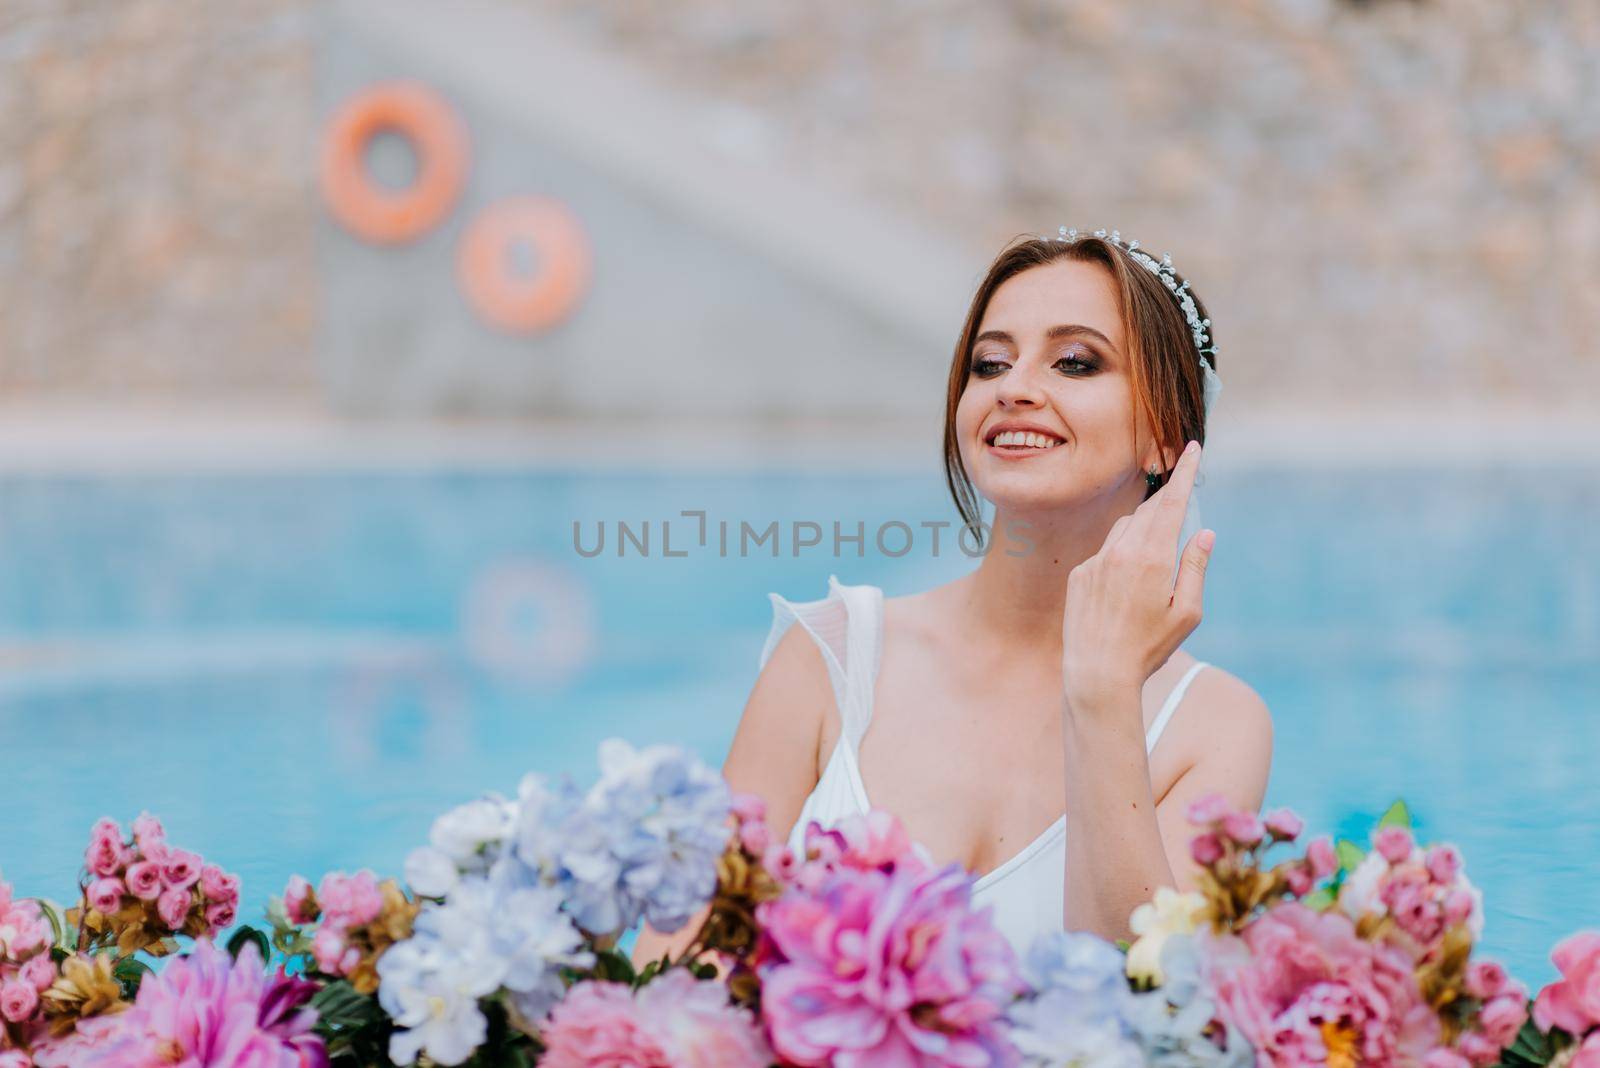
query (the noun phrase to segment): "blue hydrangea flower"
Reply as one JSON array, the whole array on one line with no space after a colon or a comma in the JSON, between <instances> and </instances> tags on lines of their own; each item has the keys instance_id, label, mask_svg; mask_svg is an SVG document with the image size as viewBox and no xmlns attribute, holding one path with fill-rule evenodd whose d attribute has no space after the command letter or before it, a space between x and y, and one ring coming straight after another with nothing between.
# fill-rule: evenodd
<instances>
[{"instance_id":1,"label":"blue hydrangea flower","mask_svg":"<svg viewBox=\"0 0 1600 1068\"><path fill-rule=\"evenodd\" d=\"M1255 1062L1254 1052L1240 1034L1217 1021L1217 1005L1202 980L1197 945L1192 935L1174 933L1166 942L1161 953L1161 966L1165 981L1160 988L1133 997L1126 1017L1141 1046L1147 1063L1158 1068L1247 1068ZM1210 1032L1219 1026L1226 1049L1219 1045Z\"/></svg>"},{"instance_id":2,"label":"blue hydrangea flower","mask_svg":"<svg viewBox=\"0 0 1600 1068\"><path fill-rule=\"evenodd\" d=\"M1124 974L1124 957L1114 946L1090 934L1058 931L1036 937L1023 960L1023 972L1035 994L1012 1004L1008 1012L1011 1040L1031 1068L1139 1068L1144 1062L1140 1047L1125 1018L1132 996Z\"/></svg>"}]
</instances>

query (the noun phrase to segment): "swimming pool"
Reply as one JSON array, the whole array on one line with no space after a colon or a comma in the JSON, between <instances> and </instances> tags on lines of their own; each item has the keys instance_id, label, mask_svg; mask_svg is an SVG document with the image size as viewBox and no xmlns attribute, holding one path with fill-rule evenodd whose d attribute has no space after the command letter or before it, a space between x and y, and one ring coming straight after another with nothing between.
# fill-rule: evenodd
<instances>
[{"instance_id":1,"label":"swimming pool","mask_svg":"<svg viewBox=\"0 0 1600 1068\"><path fill-rule=\"evenodd\" d=\"M936 477L783 473L655 476L531 471L394 474L0 477L0 729L8 789L0 836L0 869L22 895L66 893L94 818L160 813L174 840L242 873L246 922L292 874L367 866L393 874L439 810L493 787L509 792L526 769L590 776L595 744L614 733L638 743L680 740L719 765L750 686L771 615L766 592L820 598L830 573L900 594L950 579L973 565L946 541L936 559L924 537L898 559L877 550L873 533L897 520L910 526L952 518ZM1211 476L1205 520L1219 531L1204 623L1187 648L1251 681L1275 711L1278 746L1268 802L1295 806L1314 828L1357 834L1398 795L1412 802L1424 836L1456 840L1488 899L1487 947L1533 984L1554 974L1544 955L1559 935L1600 918L1592 889L1600 872L1600 632L1600 478L1534 484L1513 472L1319 474L1315 479L1261 471ZM574 520L588 548L600 524L652 527L651 554L582 556L574 547ZM718 552L717 522L780 523L780 551ZM824 544L792 554L793 522L819 523ZM832 555L831 522L868 536ZM683 510L707 512L707 546L698 546L698 521Z\"/></svg>"}]
</instances>

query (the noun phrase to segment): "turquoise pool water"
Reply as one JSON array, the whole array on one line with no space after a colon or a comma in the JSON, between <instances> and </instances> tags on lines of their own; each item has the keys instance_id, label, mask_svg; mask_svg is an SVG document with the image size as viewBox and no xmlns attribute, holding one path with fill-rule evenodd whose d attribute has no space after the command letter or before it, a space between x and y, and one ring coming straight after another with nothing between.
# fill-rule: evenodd
<instances>
[{"instance_id":1,"label":"turquoise pool water","mask_svg":"<svg viewBox=\"0 0 1600 1068\"><path fill-rule=\"evenodd\" d=\"M871 534L883 523L949 520L951 513L935 477L766 474L653 476L494 473L227 477L0 477L0 737L6 789L0 869L22 894L66 894L93 819L158 812L175 840L242 873L248 921L291 874L364 866L395 873L436 812L491 787L510 791L526 769L587 775L601 738L684 742L719 764L751 684L770 617L769 589L797 599L823 596L829 572L897 594L940 582L973 566L946 542L935 559L924 537L899 559L878 553ZM1398 795L1412 802L1427 836L1458 841L1488 898L1487 944L1530 983L1548 978L1547 948L1572 927L1600 922L1594 886L1600 877L1600 542L1600 479L1533 484L1508 472L1214 476L1205 519L1219 531L1204 624L1188 648L1252 682L1275 711L1278 743L1269 801L1295 806L1315 828L1357 834ZM717 522L820 522L825 545L779 556L717 553ZM573 547L574 519L591 542L596 523L654 526L650 557L582 556ZM867 523L864 556L831 554L831 522ZM699 549L685 509L708 512L708 548ZM673 552L663 556L659 523L671 519Z\"/></svg>"}]
</instances>

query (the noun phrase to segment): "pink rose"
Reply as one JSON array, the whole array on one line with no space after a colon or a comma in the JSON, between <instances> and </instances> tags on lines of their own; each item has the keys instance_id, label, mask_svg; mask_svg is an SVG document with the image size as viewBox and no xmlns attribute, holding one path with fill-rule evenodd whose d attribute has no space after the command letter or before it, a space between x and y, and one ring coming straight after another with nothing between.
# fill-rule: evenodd
<instances>
[{"instance_id":1,"label":"pink rose","mask_svg":"<svg viewBox=\"0 0 1600 1068\"><path fill-rule=\"evenodd\" d=\"M1484 959L1473 962L1468 968L1465 978L1465 988L1471 996L1485 1001L1499 994L1505 989L1508 977L1503 966L1494 960Z\"/></svg>"},{"instance_id":2,"label":"pink rose","mask_svg":"<svg viewBox=\"0 0 1600 1068\"><path fill-rule=\"evenodd\" d=\"M1460 1036L1457 1042L1457 1049L1475 1068L1486 1068L1499 1062L1502 1048L1481 1032L1468 1032Z\"/></svg>"},{"instance_id":3,"label":"pink rose","mask_svg":"<svg viewBox=\"0 0 1600 1068\"><path fill-rule=\"evenodd\" d=\"M216 865L208 864L202 868L199 881L202 891L209 901L218 902L236 900L238 895L239 879L237 875L226 873Z\"/></svg>"},{"instance_id":4,"label":"pink rose","mask_svg":"<svg viewBox=\"0 0 1600 1068\"><path fill-rule=\"evenodd\" d=\"M740 822L764 822L766 817L766 808L764 800L757 794L737 792L733 795L731 811Z\"/></svg>"},{"instance_id":5,"label":"pink rose","mask_svg":"<svg viewBox=\"0 0 1600 1068\"><path fill-rule=\"evenodd\" d=\"M1480 1012L1479 1025L1485 1034L1502 1050L1512 1044L1525 1023L1528 1015L1526 1003L1522 997L1514 993L1508 996L1495 997L1486 1004Z\"/></svg>"},{"instance_id":6,"label":"pink rose","mask_svg":"<svg viewBox=\"0 0 1600 1068\"><path fill-rule=\"evenodd\" d=\"M180 930L184 924L192 902L193 896L191 891L185 887L171 887L161 893L157 901L157 912L163 923L173 931Z\"/></svg>"},{"instance_id":7,"label":"pink rose","mask_svg":"<svg viewBox=\"0 0 1600 1068\"><path fill-rule=\"evenodd\" d=\"M1267 831L1276 838L1290 840L1297 838L1304 831L1304 823L1295 813L1286 808L1280 808L1266 815L1263 821Z\"/></svg>"},{"instance_id":8,"label":"pink rose","mask_svg":"<svg viewBox=\"0 0 1600 1068\"><path fill-rule=\"evenodd\" d=\"M85 852L85 865L92 874L100 877L117 875L121 869L122 855L121 832L114 822L104 819L96 823L92 832L90 843Z\"/></svg>"},{"instance_id":9,"label":"pink rose","mask_svg":"<svg viewBox=\"0 0 1600 1068\"><path fill-rule=\"evenodd\" d=\"M52 985L57 977L57 969L49 954L39 954L30 959L19 968L18 976L22 981L31 985L41 993Z\"/></svg>"},{"instance_id":10,"label":"pink rose","mask_svg":"<svg viewBox=\"0 0 1600 1068\"><path fill-rule=\"evenodd\" d=\"M1470 1062L1463 1056L1455 1050L1445 1047L1438 1047L1428 1053L1424 1058L1422 1064L1424 1068L1470 1068Z\"/></svg>"},{"instance_id":11,"label":"pink rose","mask_svg":"<svg viewBox=\"0 0 1600 1068\"><path fill-rule=\"evenodd\" d=\"M1227 813L1222 822L1222 827L1225 834L1236 843L1245 846L1252 846L1260 842L1264 834L1264 828L1261 819L1253 813L1238 811Z\"/></svg>"},{"instance_id":12,"label":"pink rose","mask_svg":"<svg viewBox=\"0 0 1600 1068\"><path fill-rule=\"evenodd\" d=\"M118 911L121 907L124 891L123 883L119 879L112 877L103 877L92 882L87 890L88 901L92 908L106 915L110 915Z\"/></svg>"},{"instance_id":13,"label":"pink rose","mask_svg":"<svg viewBox=\"0 0 1600 1068\"><path fill-rule=\"evenodd\" d=\"M1318 879L1329 878L1341 867L1336 851L1330 839L1326 837L1319 837L1311 842L1307 849L1307 858L1311 865L1314 876Z\"/></svg>"},{"instance_id":14,"label":"pink rose","mask_svg":"<svg viewBox=\"0 0 1600 1068\"><path fill-rule=\"evenodd\" d=\"M1431 877L1437 882L1443 885L1452 885L1462 868L1462 861L1460 852L1448 844L1431 847L1426 854L1426 866Z\"/></svg>"},{"instance_id":15,"label":"pink rose","mask_svg":"<svg viewBox=\"0 0 1600 1068\"><path fill-rule=\"evenodd\" d=\"M1192 856L1196 863L1202 866L1208 866L1217 862L1223 854L1223 848L1219 836L1214 833L1206 833L1197 836L1192 840L1190 850Z\"/></svg>"},{"instance_id":16,"label":"pink rose","mask_svg":"<svg viewBox=\"0 0 1600 1068\"><path fill-rule=\"evenodd\" d=\"M308 881L298 875L291 875L283 895L286 914L291 923L301 925L315 922L320 913L313 900L312 889Z\"/></svg>"},{"instance_id":17,"label":"pink rose","mask_svg":"<svg viewBox=\"0 0 1600 1068\"><path fill-rule=\"evenodd\" d=\"M359 963L360 955L359 950L348 945L342 930L328 926L321 926L312 939L312 954L320 971L330 975L344 975Z\"/></svg>"},{"instance_id":18,"label":"pink rose","mask_svg":"<svg viewBox=\"0 0 1600 1068\"><path fill-rule=\"evenodd\" d=\"M1447 895L1443 906L1445 922L1450 925L1465 923L1470 917L1474 908L1474 901L1471 893L1464 889L1457 889L1452 891Z\"/></svg>"},{"instance_id":19,"label":"pink rose","mask_svg":"<svg viewBox=\"0 0 1600 1068\"><path fill-rule=\"evenodd\" d=\"M1314 886L1314 879L1309 869L1303 866L1295 865L1286 869L1285 876L1288 887L1291 893L1297 897L1303 897L1310 893Z\"/></svg>"},{"instance_id":20,"label":"pink rose","mask_svg":"<svg viewBox=\"0 0 1600 1068\"><path fill-rule=\"evenodd\" d=\"M173 850L164 840L152 840L147 842L140 847L140 852L143 859L157 866L158 871L165 864Z\"/></svg>"},{"instance_id":21,"label":"pink rose","mask_svg":"<svg viewBox=\"0 0 1600 1068\"><path fill-rule=\"evenodd\" d=\"M149 861L140 861L130 866L125 873L126 888L131 895L142 901L157 900L162 890L161 873L157 865Z\"/></svg>"},{"instance_id":22,"label":"pink rose","mask_svg":"<svg viewBox=\"0 0 1600 1068\"><path fill-rule=\"evenodd\" d=\"M1191 804L1186 812L1190 822L1197 825L1207 825L1218 822L1227 816L1232 809L1230 804L1222 794L1213 792L1202 797Z\"/></svg>"},{"instance_id":23,"label":"pink rose","mask_svg":"<svg viewBox=\"0 0 1600 1068\"><path fill-rule=\"evenodd\" d=\"M234 922L236 914L235 907L232 903L223 901L211 904L206 907L204 915L207 924L214 931L219 931L229 926Z\"/></svg>"},{"instance_id":24,"label":"pink rose","mask_svg":"<svg viewBox=\"0 0 1600 1068\"><path fill-rule=\"evenodd\" d=\"M33 985L13 979L0 984L0 1016L13 1023L19 1023L31 1017L39 1004L39 993Z\"/></svg>"},{"instance_id":25,"label":"pink rose","mask_svg":"<svg viewBox=\"0 0 1600 1068\"><path fill-rule=\"evenodd\" d=\"M1414 848L1414 841L1412 835L1406 828L1398 826L1389 826L1379 830L1374 838L1374 844L1377 851L1391 864L1399 864L1408 859Z\"/></svg>"},{"instance_id":26,"label":"pink rose","mask_svg":"<svg viewBox=\"0 0 1600 1068\"><path fill-rule=\"evenodd\" d=\"M203 866L201 858L197 854L179 849L171 849L161 865L162 882L169 888L187 888L192 886L199 880Z\"/></svg>"},{"instance_id":27,"label":"pink rose","mask_svg":"<svg viewBox=\"0 0 1600 1068\"><path fill-rule=\"evenodd\" d=\"M789 845L780 843L771 843L762 855L762 865L779 883L787 883L795 877L800 867L800 863Z\"/></svg>"},{"instance_id":28,"label":"pink rose","mask_svg":"<svg viewBox=\"0 0 1600 1068\"><path fill-rule=\"evenodd\" d=\"M133 821L132 828L135 842L141 849L145 849L150 843L162 841L166 838L165 831L160 821L146 811Z\"/></svg>"},{"instance_id":29,"label":"pink rose","mask_svg":"<svg viewBox=\"0 0 1600 1068\"><path fill-rule=\"evenodd\" d=\"M1543 988L1535 1000L1533 1015L1536 1025L1545 1032L1556 1026L1575 1036L1582 1035L1600 1022L1600 932L1584 931L1573 935L1557 945L1550 956L1562 977Z\"/></svg>"},{"instance_id":30,"label":"pink rose","mask_svg":"<svg viewBox=\"0 0 1600 1068\"><path fill-rule=\"evenodd\" d=\"M381 914L383 903L376 877L371 871L364 870L353 875L337 872L326 875L318 889L317 897L327 922L340 927L361 926L371 922Z\"/></svg>"}]
</instances>

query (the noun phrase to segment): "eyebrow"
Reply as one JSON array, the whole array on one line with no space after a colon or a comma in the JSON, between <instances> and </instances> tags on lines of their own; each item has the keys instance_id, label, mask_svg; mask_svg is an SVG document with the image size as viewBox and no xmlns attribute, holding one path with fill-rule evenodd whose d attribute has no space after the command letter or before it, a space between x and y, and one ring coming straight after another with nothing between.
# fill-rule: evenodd
<instances>
[{"instance_id":1,"label":"eyebrow","mask_svg":"<svg viewBox=\"0 0 1600 1068\"><path fill-rule=\"evenodd\" d=\"M1050 327L1046 332L1046 339L1054 341L1065 337L1086 336L1098 340L1114 353L1118 351L1113 342L1101 332L1091 327L1080 324L1062 324ZM1016 340L1009 332L1000 330L989 330L981 333L973 340L975 345L988 339L1015 346Z\"/></svg>"}]
</instances>

